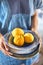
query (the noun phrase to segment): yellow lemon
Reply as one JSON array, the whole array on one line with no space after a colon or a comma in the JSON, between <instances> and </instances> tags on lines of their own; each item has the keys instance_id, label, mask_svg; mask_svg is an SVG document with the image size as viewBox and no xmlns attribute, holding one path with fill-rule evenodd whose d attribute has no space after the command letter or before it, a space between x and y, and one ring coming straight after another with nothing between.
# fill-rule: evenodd
<instances>
[{"instance_id":1,"label":"yellow lemon","mask_svg":"<svg viewBox=\"0 0 43 65\"><path fill-rule=\"evenodd\" d=\"M24 41L27 43L32 43L34 40L34 36L30 33L25 33L24 37Z\"/></svg>"},{"instance_id":2,"label":"yellow lemon","mask_svg":"<svg viewBox=\"0 0 43 65\"><path fill-rule=\"evenodd\" d=\"M16 36L13 41L15 45L19 46L23 46L24 42L24 37L21 35L16 35Z\"/></svg>"},{"instance_id":3,"label":"yellow lemon","mask_svg":"<svg viewBox=\"0 0 43 65\"><path fill-rule=\"evenodd\" d=\"M12 32L13 37L15 37L17 35L24 35L24 31L20 28L15 28Z\"/></svg>"}]
</instances>

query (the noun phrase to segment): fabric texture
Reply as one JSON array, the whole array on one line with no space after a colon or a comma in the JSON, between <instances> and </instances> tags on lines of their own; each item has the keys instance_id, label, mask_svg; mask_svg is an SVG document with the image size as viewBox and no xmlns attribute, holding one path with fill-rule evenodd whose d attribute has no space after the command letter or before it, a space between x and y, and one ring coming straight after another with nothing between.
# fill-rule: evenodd
<instances>
[{"instance_id":1,"label":"fabric texture","mask_svg":"<svg viewBox=\"0 0 43 65\"><path fill-rule=\"evenodd\" d=\"M29 30L31 27L31 21L32 23L31 16L35 15L34 14L36 9L41 8L42 10L42 0L0 0L0 33L4 34L12 30L17 27L19 27L23 29ZM0 65L19 65L23 64L27 65L31 65L33 59L37 58L37 56L34 57L34 58L22 61L23 60L18 60L5 55L0 51Z\"/></svg>"}]
</instances>

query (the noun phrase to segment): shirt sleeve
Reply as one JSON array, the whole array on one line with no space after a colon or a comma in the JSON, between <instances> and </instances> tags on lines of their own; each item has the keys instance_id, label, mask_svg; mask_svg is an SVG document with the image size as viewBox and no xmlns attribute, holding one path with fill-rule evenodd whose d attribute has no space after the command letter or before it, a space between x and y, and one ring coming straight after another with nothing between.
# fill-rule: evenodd
<instances>
[{"instance_id":1,"label":"shirt sleeve","mask_svg":"<svg viewBox=\"0 0 43 65\"><path fill-rule=\"evenodd\" d=\"M5 1L3 0L3 9L5 12L5 16L4 20L5 18L5 23L6 27L8 27L8 23L10 18L10 14L11 14L9 5L7 1L8 0Z\"/></svg>"},{"instance_id":2,"label":"shirt sleeve","mask_svg":"<svg viewBox=\"0 0 43 65\"><path fill-rule=\"evenodd\" d=\"M5 28L7 33L8 27L8 26L10 18L10 10L7 0L2 0L0 3L0 22L2 23L1 27L1 31L5 30ZM5 32L6 31L4 31L4 32Z\"/></svg>"},{"instance_id":3,"label":"shirt sleeve","mask_svg":"<svg viewBox=\"0 0 43 65\"><path fill-rule=\"evenodd\" d=\"M35 4L35 9L39 9L43 10L43 0L35 0L34 6Z\"/></svg>"}]
</instances>

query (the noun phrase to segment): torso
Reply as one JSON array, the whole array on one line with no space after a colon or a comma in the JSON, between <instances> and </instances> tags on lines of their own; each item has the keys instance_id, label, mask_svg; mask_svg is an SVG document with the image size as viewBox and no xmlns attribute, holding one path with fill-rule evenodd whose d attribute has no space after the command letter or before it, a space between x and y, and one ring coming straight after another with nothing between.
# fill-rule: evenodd
<instances>
[{"instance_id":1,"label":"torso","mask_svg":"<svg viewBox=\"0 0 43 65\"><path fill-rule=\"evenodd\" d=\"M7 21L3 18L3 21L2 18L3 16L7 16L6 15L6 14L4 15L4 14L6 11L6 9L4 13L4 9L3 11L2 9L1 16L2 14L1 19L2 24L1 28L3 30L0 30L1 33L2 31L2 35L6 30L11 30L17 27L21 27L20 28L28 30L31 25L31 14L30 16L31 12L33 15L34 10L33 12L34 8L33 10L33 1L31 4L30 0L9 0L8 1L11 11L12 16L10 22L9 20L10 23L8 28L8 21ZM11 64L16 65L22 65L20 64L25 63L26 65L25 61L16 60L7 56L3 55L2 51L1 53L0 51L0 60L1 58L0 62L1 64L0 65L4 65L2 64L7 65L13 65ZM4 25L3 25L4 19L5 21ZM9 16L9 12L7 13ZM5 18L9 19L7 17ZM27 62L29 63L31 61ZM26 64L29 65L30 65L30 64ZM34 0L31 0L32 1ZM3 6L2 7L3 9ZM9 10L9 9L8 8L8 10ZM3 12L3 15L2 13ZM5 23L6 23L6 24L5 25ZM3 26L3 29L2 27ZM7 32L8 32L9 31L7 31ZM3 61L3 59L4 59L4 60Z\"/></svg>"},{"instance_id":2,"label":"torso","mask_svg":"<svg viewBox=\"0 0 43 65\"><path fill-rule=\"evenodd\" d=\"M11 0L13 1L9 0L8 1L9 7L11 11L11 15L9 16L13 15L12 16L9 22L11 22L9 24L9 28L8 26L8 22L4 23L4 27L2 24L3 28L5 27L5 28L9 30L7 31L9 31L17 27L19 27L23 29L27 29L26 30L30 29L31 25L31 15L33 15L34 11L33 0L32 1L31 3L31 0ZM9 15L9 11L7 14ZM8 19L7 16L6 18ZM6 28L5 26L6 24ZM9 9L8 8L8 10L9 10Z\"/></svg>"}]
</instances>

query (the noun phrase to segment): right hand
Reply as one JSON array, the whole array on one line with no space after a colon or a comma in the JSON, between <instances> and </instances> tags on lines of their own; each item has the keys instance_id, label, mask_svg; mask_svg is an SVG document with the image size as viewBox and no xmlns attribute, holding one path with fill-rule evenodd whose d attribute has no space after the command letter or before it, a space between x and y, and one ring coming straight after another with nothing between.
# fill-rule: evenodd
<instances>
[{"instance_id":1,"label":"right hand","mask_svg":"<svg viewBox=\"0 0 43 65\"><path fill-rule=\"evenodd\" d=\"M0 32L0 50L6 55L11 56L13 54L9 52L9 48L6 44L6 43L2 34Z\"/></svg>"}]
</instances>

